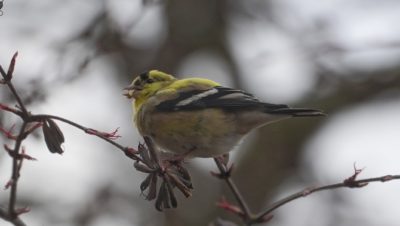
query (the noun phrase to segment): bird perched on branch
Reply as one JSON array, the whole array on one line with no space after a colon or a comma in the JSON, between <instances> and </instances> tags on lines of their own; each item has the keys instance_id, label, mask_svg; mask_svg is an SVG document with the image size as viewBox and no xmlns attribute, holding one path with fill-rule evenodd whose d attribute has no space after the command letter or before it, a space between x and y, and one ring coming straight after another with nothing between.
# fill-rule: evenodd
<instances>
[{"instance_id":1,"label":"bird perched on branch","mask_svg":"<svg viewBox=\"0 0 400 226\"><path fill-rule=\"evenodd\" d=\"M283 104L272 104L262 102L252 95L241 90L224 87L211 80L200 78L177 79L171 75L157 70L152 70L141 74L134 79L130 86L124 89L126 97L133 98L134 120L141 135L150 137L155 144L164 151L171 152L178 156L199 157L215 157L229 152L248 133L254 129L278 120L294 117L301 117L320 116L325 115L319 110L304 108L292 108Z\"/></svg>"}]
</instances>

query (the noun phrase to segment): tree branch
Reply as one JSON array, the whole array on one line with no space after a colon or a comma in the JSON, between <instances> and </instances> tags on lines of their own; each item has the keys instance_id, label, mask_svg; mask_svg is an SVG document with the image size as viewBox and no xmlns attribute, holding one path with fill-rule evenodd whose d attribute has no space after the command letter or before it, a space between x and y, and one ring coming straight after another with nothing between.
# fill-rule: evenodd
<instances>
[{"instance_id":1,"label":"tree branch","mask_svg":"<svg viewBox=\"0 0 400 226\"><path fill-rule=\"evenodd\" d=\"M121 145L113 140L108 136L105 136L106 133L99 132L88 127L83 126L70 120L57 116L45 114L39 114L37 115L32 115L29 117L29 121L41 121L47 119L54 119L63 122L81 130L87 133L98 137L109 143L125 153L125 155L126 155L132 159L138 161L143 162L143 160L138 156L136 154L137 151L130 147L125 147Z\"/></svg>"},{"instance_id":2,"label":"tree branch","mask_svg":"<svg viewBox=\"0 0 400 226\"><path fill-rule=\"evenodd\" d=\"M159 159L157 155L156 150L149 138L144 137L148 148L140 144L138 150L129 147L125 147L113 140L120 137L117 133L118 129L111 132L103 132L83 126L70 120L57 116L45 114L34 115L27 111L11 81L15 63L16 53L12 59L7 74L0 65L0 72L3 78L0 82L0 84L6 84L17 101L19 105L16 109L0 103L0 110L6 111L14 114L20 117L23 121L18 135L12 135L11 130L6 130L0 127L0 132L5 134L8 139L15 140L14 148L9 148L6 144L4 147L13 161L11 178L5 188L11 188L8 211L0 208L0 218L10 222L17 226L21 226L26 225L19 219L19 215L28 212L30 208L22 208L16 209L17 191L17 186L23 159L34 160L36 159L26 154L23 148L20 154L21 145L24 139L36 129L42 126L44 139L49 150L53 153L64 153L61 145L64 141L64 135L58 126L54 121L60 121L81 130L90 135L96 136L109 143L125 153L126 156L135 161L134 166L137 170L149 174L145 181L141 183L140 187L142 191L149 189L148 201L157 198L155 204L157 210L161 210L165 208L173 208L177 207L177 200L174 192L174 188L178 189L187 197L191 196L191 189L193 189L188 171L179 163L172 162L165 167ZM162 177L162 183L157 193L157 178ZM29 123L36 123L30 127Z\"/></svg>"},{"instance_id":3,"label":"tree branch","mask_svg":"<svg viewBox=\"0 0 400 226\"><path fill-rule=\"evenodd\" d=\"M356 180L357 176L363 171L354 167L354 174L341 182L317 187L310 187L290 195L277 201L261 212L255 215L251 214L250 210L246 201L241 195L235 184L231 178L231 169L227 169L225 164L222 163L220 159L214 158L216 164L221 174L214 174L217 178L224 179L239 205L238 207L231 204L224 199L218 204L218 206L240 217L245 225L251 225L268 222L272 219L273 215L272 216L273 211L286 204L300 198L305 197L313 193L341 188L361 188L366 186L372 182L385 182L393 180L400 180L400 175L389 175L371 178Z\"/></svg>"},{"instance_id":4,"label":"tree branch","mask_svg":"<svg viewBox=\"0 0 400 226\"><path fill-rule=\"evenodd\" d=\"M360 188L365 186L371 182L385 182L393 180L397 180L400 179L400 175L388 175L384 176L378 177L358 180L353 180L350 184L347 179L340 183L333 184L317 187L307 188L301 191L297 192L282 199L274 203L269 207L257 216L254 221L256 221L271 213L278 208L290 202L300 198L305 197L313 193L322 191L327 190L331 190L341 188Z\"/></svg>"},{"instance_id":5,"label":"tree branch","mask_svg":"<svg viewBox=\"0 0 400 226\"><path fill-rule=\"evenodd\" d=\"M218 175L219 178L224 180L233 194L241 209L244 215L242 217L245 222L250 221L252 218L252 214L245 200L242 196L239 190L231 178L231 174L230 176L231 171L228 169L226 167L221 161L221 160L217 158L213 158L220 172L219 177Z\"/></svg>"},{"instance_id":6,"label":"tree branch","mask_svg":"<svg viewBox=\"0 0 400 226\"><path fill-rule=\"evenodd\" d=\"M17 53L12 58L7 74L0 65L0 73L3 78L0 82L2 84L6 84L19 104L18 108L11 108L0 103L0 109L14 114L20 117L23 122L16 138L9 136L8 139L15 138L14 148L9 148L6 144L4 147L12 159L12 171L10 181L7 183L6 188L11 187L8 209L0 208L0 217L16 226L25 226L25 223L18 216L30 210L27 208L16 209L17 193L17 187L23 160L28 159L32 160L35 159L25 154L23 147L21 155L20 152L23 140L35 129L41 126L47 126L49 145L55 144L58 145L64 142L64 137L59 129L51 119L63 122L81 130L88 134L96 136L109 143L125 153L127 156L135 161L134 165L137 170L149 174L145 181L140 186L142 191L148 188L149 192L147 198L149 200L156 199L156 209L161 210L164 208L177 207L177 201L173 191L174 187L178 189L187 197L190 197L192 188L189 172L178 163L170 163L166 165L159 159L150 139L146 137L144 138L149 149L144 149L143 145L139 145L139 151L132 148L123 146L113 140L119 137L116 130L110 133L106 133L95 130L58 116L43 114L34 115L28 112L11 81ZM355 180L361 171L356 169L354 174L342 182L318 187L307 188L303 190L288 196L274 203L269 207L257 214L253 215L246 201L242 196L239 190L231 178L232 167L228 167L220 158L213 158L216 164L220 173L214 175L225 181L235 198L239 206L232 205L225 200L219 203L219 206L239 216L247 226L269 221L272 217L271 213L278 208L288 203L316 192L335 189L344 187L351 188L360 188L365 186L372 182L383 182L400 179L400 175L388 175L379 177ZM156 189L157 185L157 177L161 177L163 180L157 195ZM54 149L48 148L53 152L62 153L62 149ZM31 128L27 125L34 122L38 123ZM54 131L59 134L52 136L50 135ZM1 130L3 133L8 134L6 130ZM47 143L45 129L44 128L44 134ZM52 144L51 139L56 139Z\"/></svg>"},{"instance_id":7,"label":"tree branch","mask_svg":"<svg viewBox=\"0 0 400 226\"><path fill-rule=\"evenodd\" d=\"M11 189L9 203L9 214L13 217L17 217L18 214L16 213L15 208L16 201L17 195L17 187L20 174L20 170L19 165L20 161L23 161L23 159L18 159L20 147L24 138L23 136L27 123L25 122L21 125L20 131L15 143L14 148L12 152L13 157L12 168L12 176L10 180L11 185Z\"/></svg>"},{"instance_id":8,"label":"tree branch","mask_svg":"<svg viewBox=\"0 0 400 226\"><path fill-rule=\"evenodd\" d=\"M8 87L14 96L18 103L19 107L21 110L23 114L21 115L25 118L27 117L29 113L28 112L17 92L15 88L11 82L12 75L14 70L16 59L17 55L18 57L18 52L16 52L13 56L9 66L8 72L6 73L0 65L0 72L3 78L3 80L2 80Z\"/></svg>"},{"instance_id":9,"label":"tree branch","mask_svg":"<svg viewBox=\"0 0 400 226\"><path fill-rule=\"evenodd\" d=\"M20 130L15 142L13 150L8 150L10 155L12 159L12 171L10 180L5 187L11 187L10 194L8 209L8 214L5 210L1 209L0 213L0 217L12 223L16 226L24 226L25 224L19 217L19 215L27 211L26 209L22 210L16 210L17 191L17 187L20 174L20 170L22 165L23 158L19 158L20 154L19 153L20 148L23 141L26 137L25 134L25 130L27 126L27 119L29 116L29 114L11 82L12 77L15 65L15 61L18 54L17 51L12 58L7 73L3 69L0 65L0 73L3 78L0 82L6 84L16 99L22 112L18 113L20 111L14 110L14 113L21 117L23 120ZM0 109L9 110L13 112L11 108L6 108L2 105ZM6 150L8 148L5 146Z\"/></svg>"},{"instance_id":10,"label":"tree branch","mask_svg":"<svg viewBox=\"0 0 400 226\"><path fill-rule=\"evenodd\" d=\"M19 217L15 218L13 218L10 216L6 210L0 207L0 218L1 218L11 223L15 226L26 226L26 225Z\"/></svg>"}]
</instances>

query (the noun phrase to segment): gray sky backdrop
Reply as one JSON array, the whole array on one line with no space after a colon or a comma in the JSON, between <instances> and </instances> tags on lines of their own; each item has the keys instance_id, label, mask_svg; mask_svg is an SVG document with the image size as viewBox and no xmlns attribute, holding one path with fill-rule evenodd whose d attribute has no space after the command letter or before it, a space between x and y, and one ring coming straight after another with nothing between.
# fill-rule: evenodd
<instances>
[{"instance_id":1,"label":"gray sky backdrop","mask_svg":"<svg viewBox=\"0 0 400 226\"><path fill-rule=\"evenodd\" d=\"M261 202L265 204L305 187L341 181L353 173L353 164L364 170L360 177L372 177L400 173L400 84L400 66L400 1L396 0L291 0L206 1L202 3L177 1L97 0L77 1L44 0L40 1L4 0L3 14L0 18L0 64L6 67L13 53L19 51L13 82L24 98L33 97L28 107L32 112L58 115L99 130L111 131L118 127L121 137L117 142L135 147L141 139L133 126L130 103L121 94L121 89L128 84L134 75L148 69L162 69L181 77L198 76L213 79L224 85L242 88L269 102L322 108L329 114L298 148L299 152L295 167L275 184L272 193ZM23 167L19 189L19 206L29 205L33 210L22 218L30 225L74 226L79 225L101 226L156 225L204 225L217 217L215 203L228 190L222 190L223 185L207 174L214 166L210 159L189 161L196 172L194 198L180 200L182 206L176 210L160 214L140 194L139 185L144 175L135 171L130 161L112 147L69 126L60 124L66 138L64 155L53 155L48 152L42 139L31 138L24 144L29 154L39 159L35 162L26 162ZM291 226L399 225L400 182L395 181L384 184L372 184L360 190L345 189L320 193L288 204L277 211L271 225ZM217 18L221 17L224 27L210 29L209 36L223 39L224 52L219 45L222 41L208 40L202 31L215 22L212 17L197 15L203 10L216 10ZM0 184L5 184L10 176L11 161L4 153L0 153ZM334 104L371 88L372 94L339 106ZM1 126L8 128L14 123L15 118L1 111ZM251 147L261 134L254 132L239 149ZM0 102L12 104L7 88L1 87ZM0 205L6 205L8 191L1 189L0 194ZM236 150L233 161L240 161L246 154ZM197 22L173 19L181 16L191 18L197 17ZM214 185L210 187L202 183L203 179ZM209 208L196 211L196 205ZM312 123L308 119L299 126ZM343 86L347 92L338 92ZM0 136L1 143L8 142ZM8 225L1 220L0 225Z\"/></svg>"}]
</instances>

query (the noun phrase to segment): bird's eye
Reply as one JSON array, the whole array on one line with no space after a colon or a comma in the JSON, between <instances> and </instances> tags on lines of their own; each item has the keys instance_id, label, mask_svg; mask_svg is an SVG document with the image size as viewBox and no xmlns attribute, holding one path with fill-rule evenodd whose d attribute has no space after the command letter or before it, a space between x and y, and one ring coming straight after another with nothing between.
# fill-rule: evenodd
<instances>
[{"instance_id":1,"label":"bird's eye","mask_svg":"<svg viewBox=\"0 0 400 226\"><path fill-rule=\"evenodd\" d=\"M154 81L154 80L149 78L149 79L146 80L147 83L153 83Z\"/></svg>"}]
</instances>

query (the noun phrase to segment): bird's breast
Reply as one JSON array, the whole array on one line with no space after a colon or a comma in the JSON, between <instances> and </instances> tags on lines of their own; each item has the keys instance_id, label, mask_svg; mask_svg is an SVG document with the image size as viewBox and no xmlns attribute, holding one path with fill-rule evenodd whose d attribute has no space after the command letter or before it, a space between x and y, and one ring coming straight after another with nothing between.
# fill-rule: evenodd
<instances>
[{"instance_id":1,"label":"bird's breast","mask_svg":"<svg viewBox=\"0 0 400 226\"><path fill-rule=\"evenodd\" d=\"M144 129L140 132L144 135L150 136L155 142L160 147L167 151L178 154L184 154L191 151L189 155L199 157L209 157L228 152L241 139L242 135L237 135L236 130L235 115L227 114L218 109L205 109L205 110L172 112L154 112L142 117L140 121L145 124L140 126Z\"/></svg>"}]
</instances>

